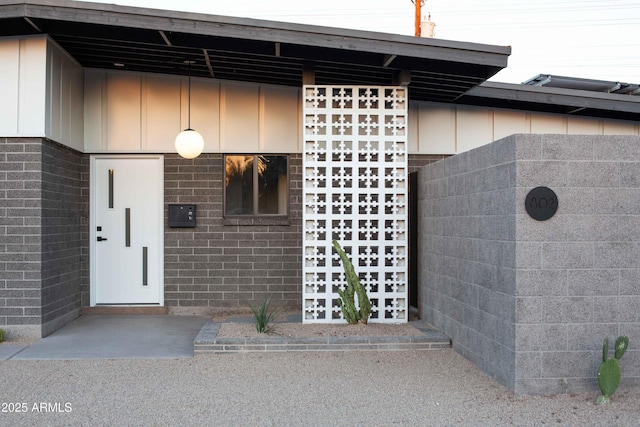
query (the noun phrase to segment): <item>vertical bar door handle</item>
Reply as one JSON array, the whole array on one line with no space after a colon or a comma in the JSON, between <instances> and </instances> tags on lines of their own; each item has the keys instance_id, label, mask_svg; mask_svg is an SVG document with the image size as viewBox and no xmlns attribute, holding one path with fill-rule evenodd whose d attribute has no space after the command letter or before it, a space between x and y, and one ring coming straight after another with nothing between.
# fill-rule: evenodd
<instances>
[{"instance_id":1,"label":"vertical bar door handle","mask_svg":"<svg viewBox=\"0 0 640 427\"><path fill-rule=\"evenodd\" d=\"M112 209L113 207L114 209L114 170L109 168L108 173L108 207Z\"/></svg>"},{"instance_id":2,"label":"vertical bar door handle","mask_svg":"<svg viewBox=\"0 0 640 427\"><path fill-rule=\"evenodd\" d=\"M148 247L143 247L142 250L142 286L147 286L148 284Z\"/></svg>"},{"instance_id":3,"label":"vertical bar door handle","mask_svg":"<svg viewBox=\"0 0 640 427\"><path fill-rule=\"evenodd\" d=\"M125 246L130 248L131 244L131 209L129 208L125 208Z\"/></svg>"}]
</instances>

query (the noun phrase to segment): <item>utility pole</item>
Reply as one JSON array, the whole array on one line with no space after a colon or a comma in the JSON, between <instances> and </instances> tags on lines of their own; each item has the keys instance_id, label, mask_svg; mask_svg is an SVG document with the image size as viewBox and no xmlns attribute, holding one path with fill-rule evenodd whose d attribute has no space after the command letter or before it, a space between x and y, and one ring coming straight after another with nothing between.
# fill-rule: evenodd
<instances>
[{"instance_id":1,"label":"utility pole","mask_svg":"<svg viewBox=\"0 0 640 427\"><path fill-rule=\"evenodd\" d=\"M415 36L420 38L421 34L421 7L424 3L424 0L411 0L414 2L415 6Z\"/></svg>"}]
</instances>

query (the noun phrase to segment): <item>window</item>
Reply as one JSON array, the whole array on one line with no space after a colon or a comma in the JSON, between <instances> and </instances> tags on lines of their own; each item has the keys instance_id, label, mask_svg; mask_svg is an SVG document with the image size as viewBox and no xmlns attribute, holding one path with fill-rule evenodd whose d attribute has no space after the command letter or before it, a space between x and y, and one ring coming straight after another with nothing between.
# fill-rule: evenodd
<instances>
[{"instance_id":1,"label":"window","mask_svg":"<svg viewBox=\"0 0 640 427\"><path fill-rule=\"evenodd\" d=\"M224 211L226 216L253 215L286 215L288 202L288 161L287 156L277 155L226 155L225 160L225 206Z\"/></svg>"}]
</instances>

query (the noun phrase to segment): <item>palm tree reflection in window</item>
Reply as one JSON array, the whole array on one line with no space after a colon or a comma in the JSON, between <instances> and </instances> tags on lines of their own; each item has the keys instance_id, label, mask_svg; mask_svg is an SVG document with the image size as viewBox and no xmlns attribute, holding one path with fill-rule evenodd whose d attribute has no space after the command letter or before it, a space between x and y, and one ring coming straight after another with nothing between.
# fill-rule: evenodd
<instances>
[{"instance_id":1,"label":"palm tree reflection in window","mask_svg":"<svg viewBox=\"0 0 640 427\"><path fill-rule=\"evenodd\" d=\"M243 155L228 155L225 160L225 214L230 215L285 215L287 211L287 156Z\"/></svg>"}]
</instances>

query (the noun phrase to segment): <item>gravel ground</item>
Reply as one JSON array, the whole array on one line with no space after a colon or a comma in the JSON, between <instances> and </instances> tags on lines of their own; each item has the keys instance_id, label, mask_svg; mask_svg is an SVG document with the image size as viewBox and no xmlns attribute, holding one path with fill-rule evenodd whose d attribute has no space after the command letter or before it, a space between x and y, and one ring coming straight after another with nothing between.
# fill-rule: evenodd
<instances>
[{"instance_id":1,"label":"gravel ground","mask_svg":"<svg viewBox=\"0 0 640 427\"><path fill-rule=\"evenodd\" d=\"M636 426L640 419L640 390L628 390L622 385L609 405L596 405L597 389L590 393L541 397L518 397L500 386L451 349L430 351L267 353L207 354L181 360L140 360L18 361L0 361L2 399L1 426L205 426L298 426L390 426L511 425ZM16 408L25 409L24 413L15 413Z\"/></svg>"}]
</instances>

